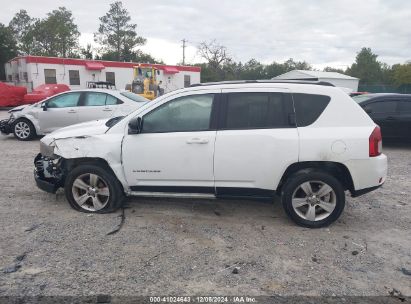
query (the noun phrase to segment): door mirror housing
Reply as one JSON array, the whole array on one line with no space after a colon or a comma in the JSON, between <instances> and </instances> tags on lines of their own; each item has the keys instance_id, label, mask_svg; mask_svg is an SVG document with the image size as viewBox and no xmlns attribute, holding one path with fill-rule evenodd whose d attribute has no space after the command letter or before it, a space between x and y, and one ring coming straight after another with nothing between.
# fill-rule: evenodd
<instances>
[{"instance_id":1,"label":"door mirror housing","mask_svg":"<svg viewBox=\"0 0 411 304\"><path fill-rule=\"evenodd\" d=\"M47 111L47 102L45 102L41 104L41 106L43 110L43 111Z\"/></svg>"},{"instance_id":2,"label":"door mirror housing","mask_svg":"<svg viewBox=\"0 0 411 304\"><path fill-rule=\"evenodd\" d=\"M137 134L141 133L142 129L142 118L140 117L135 117L130 120L128 124L128 134Z\"/></svg>"}]
</instances>

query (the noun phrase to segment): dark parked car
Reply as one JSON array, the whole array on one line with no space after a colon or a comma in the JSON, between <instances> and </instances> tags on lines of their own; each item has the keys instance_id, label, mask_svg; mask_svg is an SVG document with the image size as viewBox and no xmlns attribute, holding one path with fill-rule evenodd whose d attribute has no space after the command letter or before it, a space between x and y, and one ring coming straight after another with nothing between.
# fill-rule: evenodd
<instances>
[{"instance_id":1,"label":"dark parked car","mask_svg":"<svg viewBox=\"0 0 411 304\"><path fill-rule=\"evenodd\" d=\"M369 115L381 128L382 135L383 139L406 139L411 140L411 94L375 93L377 94L366 94L353 97L353 98Z\"/></svg>"}]
</instances>

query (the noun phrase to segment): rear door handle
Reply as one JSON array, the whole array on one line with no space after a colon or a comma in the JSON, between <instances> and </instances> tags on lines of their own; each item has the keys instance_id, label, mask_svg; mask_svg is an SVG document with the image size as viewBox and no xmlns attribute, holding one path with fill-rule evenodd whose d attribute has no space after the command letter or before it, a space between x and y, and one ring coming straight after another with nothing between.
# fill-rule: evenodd
<instances>
[{"instance_id":1,"label":"rear door handle","mask_svg":"<svg viewBox=\"0 0 411 304\"><path fill-rule=\"evenodd\" d=\"M396 120L396 118L391 116L390 116L385 119L387 120Z\"/></svg>"},{"instance_id":2,"label":"rear door handle","mask_svg":"<svg viewBox=\"0 0 411 304\"><path fill-rule=\"evenodd\" d=\"M103 111L112 111L112 109L108 108L104 108Z\"/></svg>"},{"instance_id":3,"label":"rear door handle","mask_svg":"<svg viewBox=\"0 0 411 304\"><path fill-rule=\"evenodd\" d=\"M208 140L203 138L194 138L187 140L187 142L185 143L190 144L207 144L208 142Z\"/></svg>"}]
</instances>

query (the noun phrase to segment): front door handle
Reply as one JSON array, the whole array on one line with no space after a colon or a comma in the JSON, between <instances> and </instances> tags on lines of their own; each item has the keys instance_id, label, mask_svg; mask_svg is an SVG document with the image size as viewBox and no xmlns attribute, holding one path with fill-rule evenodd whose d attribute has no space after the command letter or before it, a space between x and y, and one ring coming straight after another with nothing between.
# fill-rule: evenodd
<instances>
[{"instance_id":1,"label":"front door handle","mask_svg":"<svg viewBox=\"0 0 411 304\"><path fill-rule=\"evenodd\" d=\"M395 120L396 120L396 118L391 116L390 116L385 119L387 120L392 120L390 121Z\"/></svg>"},{"instance_id":2,"label":"front door handle","mask_svg":"<svg viewBox=\"0 0 411 304\"><path fill-rule=\"evenodd\" d=\"M187 140L187 142L185 143L190 144L207 144L208 142L208 140L203 138L194 138Z\"/></svg>"},{"instance_id":3,"label":"front door handle","mask_svg":"<svg viewBox=\"0 0 411 304\"><path fill-rule=\"evenodd\" d=\"M103 111L112 111L112 109L108 108L104 108Z\"/></svg>"},{"instance_id":4,"label":"front door handle","mask_svg":"<svg viewBox=\"0 0 411 304\"><path fill-rule=\"evenodd\" d=\"M76 111L75 110L72 110L68 111L68 113L76 113Z\"/></svg>"}]
</instances>

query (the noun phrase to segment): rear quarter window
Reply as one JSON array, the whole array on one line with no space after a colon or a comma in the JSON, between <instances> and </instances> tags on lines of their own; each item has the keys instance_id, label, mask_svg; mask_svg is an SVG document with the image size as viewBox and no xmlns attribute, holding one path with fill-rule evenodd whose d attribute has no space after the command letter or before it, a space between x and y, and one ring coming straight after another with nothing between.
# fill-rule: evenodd
<instances>
[{"instance_id":1,"label":"rear quarter window","mask_svg":"<svg viewBox=\"0 0 411 304\"><path fill-rule=\"evenodd\" d=\"M316 121L325 109L329 103L331 98L325 95L308 94L300 93L294 93L293 96L296 118L297 126L302 127L310 125Z\"/></svg>"}]
</instances>

